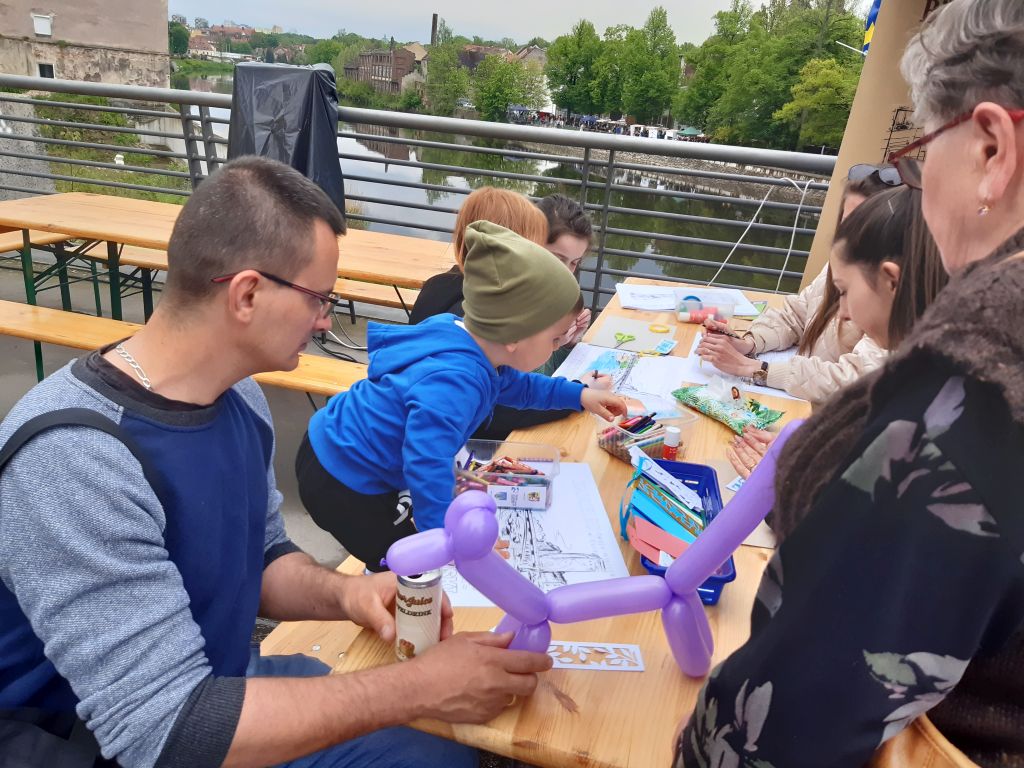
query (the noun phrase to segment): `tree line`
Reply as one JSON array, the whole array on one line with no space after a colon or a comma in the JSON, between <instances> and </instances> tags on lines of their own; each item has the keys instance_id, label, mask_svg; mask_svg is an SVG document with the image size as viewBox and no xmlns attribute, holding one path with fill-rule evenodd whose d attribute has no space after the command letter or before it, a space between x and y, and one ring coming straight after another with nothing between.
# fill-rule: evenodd
<instances>
[{"instance_id":1,"label":"tree line","mask_svg":"<svg viewBox=\"0 0 1024 768\"><path fill-rule=\"evenodd\" d=\"M859 49L863 39L863 19L847 10L844 0L769 0L756 11L749 0L734 0L729 10L715 14L715 33L699 46L677 43L663 7L655 8L641 29L624 26L609 27L601 38L590 21L580 20L568 34L556 38L548 50L547 81L556 105L577 114L604 114L616 119L626 115L642 123L675 121L700 128L717 142L790 149L821 145L836 147L841 140L862 66L862 56L839 43Z\"/></svg>"}]
</instances>

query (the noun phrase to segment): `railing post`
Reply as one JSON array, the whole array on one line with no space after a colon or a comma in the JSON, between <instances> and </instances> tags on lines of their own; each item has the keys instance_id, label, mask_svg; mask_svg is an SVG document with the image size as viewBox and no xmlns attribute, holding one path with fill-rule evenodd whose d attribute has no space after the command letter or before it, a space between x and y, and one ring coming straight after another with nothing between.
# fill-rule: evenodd
<instances>
[{"instance_id":1,"label":"railing post","mask_svg":"<svg viewBox=\"0 0 1024 768\"><path fill-rule=\"evenodd\" d=\"M217 137L213 130L210 120L209 108L202 104L199 109L201 127L206 158L207 170L207 175L212 174L222 163L217 152L217 143L213 140Z\"/></svg>"},{"instance_id":2,"label":"railing post","mask_svg":"<svg viewBox=\"0 0 1024 768\"><path fill-rule=\"evenodd\" d=\"M202 168L197 139L193 124L193 117L191 113L191 106L187 104L179 104L179 112L181 116L182 132L185 145L185 152L188 158L189 172L193 190L197 188L203 177Z\"/></svg>"},{"instance_id":3,"label":"railing post","mask_svg":"<svg viewBox=\"0 0 1024 768\"><path fill-rule=\"evenodd\" d=\"M578 201L581 206L585 207L587 203L587 196L590 171L591 147L585 148L581 184Z\"/></svg>"},{"instance_id":4,"label":"railing post","mask_svg":"<svg viewBox=\"0 0 1024 768\"><path fill-rule=\"evenodd\" d=\"M598 241L597 261L595 267L595 273L591 304L591 312L596 315L601 294L600 290L603 274L610 201L612 186L614 182L615 160L616 150L610 149L608 155L606 182L605 182L601 213L601 226Z\"/></svg>"}]
</instances>

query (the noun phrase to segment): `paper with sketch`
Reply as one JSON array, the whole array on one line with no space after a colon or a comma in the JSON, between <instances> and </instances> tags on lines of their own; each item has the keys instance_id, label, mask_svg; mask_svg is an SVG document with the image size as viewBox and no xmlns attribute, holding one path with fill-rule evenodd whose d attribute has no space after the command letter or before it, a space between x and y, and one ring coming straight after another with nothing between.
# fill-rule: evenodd
<instances>
[{"instance_id":1,"label":"paper with sketch","mask_svg":"<svg viewBox=\"0 0 1024 768\"><path fill-rule=\"evenodd\" d=\"M687 357L682 359L686 361L682 375L684 380L692 384L705 385L709 383L713 377L719 376L729 384L737 386L740 390L750 394L768 395L793 400L802 400L782 390L753 384L750 380L728 375L722 372L710 363L705 361L701 365L701 360L696 353L696 349L702 337L699 333L695 338ZM792 358L796 353L796 347L783 351L762 353L757 359L767 361L769 365Z\"/></svg>"},{"instance_id":2,"label":"paper with sketch","mask_svg":"<svg viewBox=\"0 0 1024 768\"><path fill-rule=\"evenodd\" d=\"M616 284L616 290L621 306L625 309L652 311L675 311L678 305L675 288L663 286L640 285L625 283Z\"/></svg>"},{"instance_id":3,"label":"paper with sketch","mask_svg":"<svg viewBox=\"0 0 1024 768\"><path fill-rule=\"evenodd\" d=\"M553 483L553 503L547 511L498 508L499 537L509 541L509 563L546 593L559 586L629 576L628 571L589 466L584 463L562 463ZM492 607L492 603L468 583L451 564L442 569L442 581L453 607Z\"/></svg>"},{"instance_id":4,"label":"paper with sketch","mask_svg":"<svg viewBox=\"0 0 1024 768\"><path fill-rule=\"evenodd\" d=\"M621 305L625 309L653 311L676 311L681 300L690 296L695 296L708 306L724 303L733 304L735 315L743 317L755 317L759 314L757 309L740 290L729 288L716 288L688 285L680 287L642 285L627 283L618 283L615 288Z\"/></svg>"},{"instance_id":5,"label":"paper with sketch","mask_svg":"<svg viewBox=\"0 0 1024 768\"><path fill-rule=\"evenodd\" d=\"M684 358L673 356L649 357L626 351L610 349L589 344L582 343L577 345L553 375L580 380L596 371L602 375L611 375L613 382L612 388L616 393L639 402L640 410L665 417L676 415L680 407L671 393L685 381L686 364Z\"/></svg>"}]
</instances>

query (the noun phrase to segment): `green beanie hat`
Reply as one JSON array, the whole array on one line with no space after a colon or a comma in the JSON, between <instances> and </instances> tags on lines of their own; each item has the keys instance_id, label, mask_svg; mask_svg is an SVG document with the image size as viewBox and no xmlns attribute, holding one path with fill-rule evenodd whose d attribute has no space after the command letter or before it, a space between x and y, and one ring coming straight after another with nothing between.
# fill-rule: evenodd
<instances>
[{"instance_id":1,"label":"green beanie hat","mask_svg":"<svg viewBox=\"0 0 1024 768\"><path fill-rule=\"evenodd\" d=\"M548 250L499 225L486 221L470 223L465 234L463 304L465 325L473 333L492 342L509 343L530 337L553 325L572 311L580 297L580 287L572 273Z\"/></svg>"}]
</instances>

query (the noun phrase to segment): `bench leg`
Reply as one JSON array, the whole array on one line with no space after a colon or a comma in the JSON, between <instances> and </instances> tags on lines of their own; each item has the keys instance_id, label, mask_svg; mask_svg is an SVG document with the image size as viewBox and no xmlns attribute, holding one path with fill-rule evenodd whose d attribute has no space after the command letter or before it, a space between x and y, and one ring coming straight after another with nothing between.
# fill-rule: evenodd
<instances>
[{"instance_id":1,"label":"bench leg","mask_svg":"<svg viewBox=\"0 0 1024 768\"><path fill-rule=\"evenodd\" d=\"M68 277L67 266L70 261L65 252L63 243L58 243L55 247L54 251L58 266L58 270L59 288L61 297L62 307L65 311L71 311L72 307Z\"/></svg>"},{"instance_id":2,"label":"bench leg","mask_svg":"<svg viewBox=\"0 0 1024 768\"><path fill-rule=\"evenodd\" d=\"M122 320L121 294L120 277L119 256L119 248L117 243L113 242L107 242L107 257L108 274L110 287L111 311L111 318L118 320Z\"/></svg>"},{"instance_id":3,"label":"bench leg","mask_svg":"<svg viewBox=\"0 0 1024 768\"><path fill-rule=\"evenodd\" d=\"M348 307L350 319L351 324L356 324L356 316L354 306L354 300L350 299L348 302Z\"/></svg>"},{"instance_id":4,"label":"bench leg","mask_svg":"<svg viewBox=\"0 0 1024 768\"><path fill-rule=\"evenodd\" d=\"M149 320L153 312L152 275L152 271L148 269L141 269L142 294L145 322Z\"/></svg>"},{"instance_id":5,"label":"bench leg","mask_svg":"<svg viewBox=\"0 0 1024 768\"><path fill-rule=\"evenodd\" d=\"M32 247L30 239L29 230L23 230L23 244L21 254L27 304L36 305L35 277L32 259ZM44 374L41 346L40 342L33 342L34 354L38 381L42 381Z\"/></svg>"},{"instance_id":6,"label":"bench leg","mask_svg":"<svg viewBox=\"0 0 1024 768\"><path fill-rule=\"evenodd\" d=\"M93 288L96 313L97 317L103 317L102 308L101 294L99 287L99 279L97 266L95 261L90 260L89 263Z\"/></svg>"}]
</instances>

